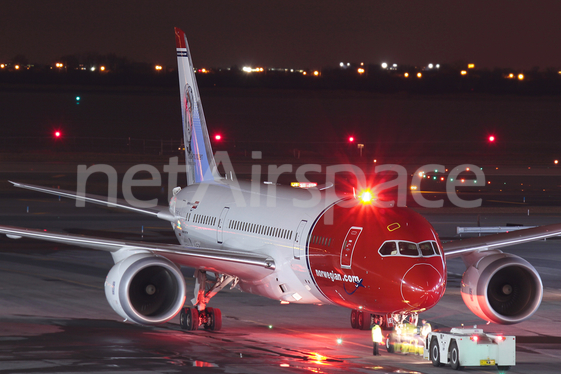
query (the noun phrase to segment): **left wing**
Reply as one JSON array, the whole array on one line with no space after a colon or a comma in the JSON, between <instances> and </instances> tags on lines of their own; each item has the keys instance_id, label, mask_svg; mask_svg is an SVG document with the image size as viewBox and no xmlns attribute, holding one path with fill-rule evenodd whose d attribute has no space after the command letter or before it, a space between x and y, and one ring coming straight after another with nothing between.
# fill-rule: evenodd
<instances>
[{"instance_id":1,"label":"left wing","mask_svg":"<svg viewBox=\"0 0 561 374\"><path fill-rule=\"evenodd\" d=\"M274 259L267 255L250 252L230 251L208 248L189 247L169 244L156 244L134 241L126 241L112 240L96 237L55 233L42 230L21 228L8 226L0 226L0 233L6 234L9 238L18 239L22 237L31 238L72 245L115 253L121 250L134 252L139 251L149 252L166 258L178 264L204 270L231 275L249 281L261 279L270 274L275 268Z\"/></svg>"},{"instance_id":2,"label":"left wing","mask_svg":"<svg viewBox=\"0 0 561 374\"><path fill-rule=\"evenodd\" d=\"M177 219L169 212L168 207L158 206L148 208L136 207L129 204L124 200L115 198L113 199L107 197L89 194L81 195L72 191L51 188L28 184L9 181L11 183L16 187L44 193L63 197L100 205L104 205L108 207L117 208L143 214L150 215L154 217L173 222Z\"/></svg>"},{"instance_id":3,"label":"left wing","mask_svg":"<svg viewBox=\"0 0 561 374\"><path fill-rule=\"evenodd\" d=\"M443 247L446 258L453 258L468 254L472 252L480 252L514 245L561 235L561 224L552 224L543 226L493 235L459 240L443 243Z\"/></svg>"}]
</instances>

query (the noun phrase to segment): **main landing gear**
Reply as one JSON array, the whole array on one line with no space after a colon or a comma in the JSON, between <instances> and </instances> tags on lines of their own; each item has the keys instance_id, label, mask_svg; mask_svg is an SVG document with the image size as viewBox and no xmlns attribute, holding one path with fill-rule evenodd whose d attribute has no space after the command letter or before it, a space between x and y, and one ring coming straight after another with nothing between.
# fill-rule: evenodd
<instances>
[{"instance_id":1,"label":"main landing gear","mask_svg":"<svg viewBox=\"0 0 561 374\"><path fill-rule=\"evenodd\" d=\"M217 293L233 281L231 288L235 287L239 278L221 274L215 274L215 281L209 280L208 281L206 271L196 270L194 276L196 280L194 292L195 296L191 301L195 307L184 307L180 313L180 325L183 330L197 330L202 325L206 331L217 331L221 329L222 325L222 315L220 309L206 306L210 299Z\"/></svg>"},{"instance_id":2,"label":"main landing gear","mask_svg":"<svg viewBox=\"0 0 561 374\"><path fill-rule=\"evenodd\" d=\"M371 329L371 328L374 323L379 324L382 329L387 329L387 323L386 316L373 314L360 310L351 310L351 325L353 329L367 330Z\"/></svg>"},{"instance_id":3,"label":"main landing gear","mask_svg":"<svg viewBox=\"0 0 561 374\"><path fill-rule=\"evenodd\" d=\"M197 308L184 307L180 313L180 325L183 330L197 330L202 325L206 331L217 331L221 329L222 325L222 318L220 309L216 308L208 307L203 311L199 313Z\"/></svg>"}]
</instances>

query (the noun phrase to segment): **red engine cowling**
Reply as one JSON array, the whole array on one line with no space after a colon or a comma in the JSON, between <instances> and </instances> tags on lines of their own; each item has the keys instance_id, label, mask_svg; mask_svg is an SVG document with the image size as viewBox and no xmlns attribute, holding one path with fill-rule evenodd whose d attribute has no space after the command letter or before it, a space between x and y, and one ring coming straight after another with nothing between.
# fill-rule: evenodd
<instances>
[{"instance_id":1,"label":"red engine cowling","mask_svg":"<svg viewBox=\"0 0 561 374\"><path fill-rule=\"evenodd\" d=\"M112 308L122 317L139 324L152 325L166 322L173 318L180 311L184 304L186 287L184 277L177 266L165 258L145 253L132 255L115 264L108 274L105 284L105 291L107 299Z\"/></svg>"},{"instance_id":2,"label":"red engine cowling","mask_svg":"<svg viewBox=\"0 0 561 374\"><path fill-rule=\"evenodd\" d=\"M543 287L541 279L535 268L525 260L517 256L496 251L473 254L465 257L464 261L469 265L462 278L461 292L464 302L473 313L485 320L500 324L511 324L518 323L530 317L537 309L541 302L543 294Z\"/></svg>"}]
</instances>

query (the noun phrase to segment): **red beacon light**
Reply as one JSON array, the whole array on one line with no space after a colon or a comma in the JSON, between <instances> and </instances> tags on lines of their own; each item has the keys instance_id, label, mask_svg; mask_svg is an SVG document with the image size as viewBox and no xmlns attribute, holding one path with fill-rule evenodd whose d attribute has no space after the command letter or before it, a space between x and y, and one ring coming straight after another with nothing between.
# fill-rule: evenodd
<instances>
[{"instance_id":1,"label":"red beacon light","mask_svg":"<svg viewBox=\"0 0 561 374\"><path fill-rule=\"evenodd\" d=\"M351 135L348 139L348 140L350 143L354 142L355 138L352 136Z\"/></svg>"},{"instance_id":2,"label":"red beacon light","mask_svg":"<svg viewBox=\"0 0 561 374\"><path fill-rule=\"evenodd\" d=\"M477 335L472 335L470 338L470 340L476 343L478 342L479 338L479 336Z\"/></svg>"},{"instance_id":3,"label":"red beacon light","mask_svg":"<svg viewBox=\"0 0 561 374\"><path fill-rule=\"evenodd\" d=\"M54 137L58 139L59 137L60 139L62 135L61 131L58 130L54 132Z\"/></svg>"},{"instance_id":4,"label":"red beacon light","mask_svg":"<svg viewBox=\"0 0 561 374\"><path fill-rule=\"evenodd\" d=\"M488 138L488 141L491 143L495 142L496 139L494 135L490 135Z\"/></svg>"},{"instance_id":5,"label":"red beacon light","mask_svg":"<svg viewBox=\"0 0 561 374\"><path fill-rule=\"evenodd\" d=\"M223 138L222 137L220 134L216 134L214 138L215 138L215 140L219 141Z\"/></svg>"}]
</instances>

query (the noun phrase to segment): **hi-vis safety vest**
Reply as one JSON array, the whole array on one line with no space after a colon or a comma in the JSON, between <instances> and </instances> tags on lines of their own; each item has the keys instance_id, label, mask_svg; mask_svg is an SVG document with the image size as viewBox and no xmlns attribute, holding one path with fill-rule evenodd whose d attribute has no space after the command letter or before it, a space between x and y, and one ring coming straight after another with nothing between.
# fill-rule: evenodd
<instances>
[{"instance_id":1,"label":"hi-vis safety vest","mask_svg":"<svg viewBox=\"0 0 561 374\"><path fill-rule=\"evenodd\" d=\"M372 328L372 338L373 342L377 343L381 343L383 339L382 331L379 325L374 325Z\"/></svg>"}]
</instances>

